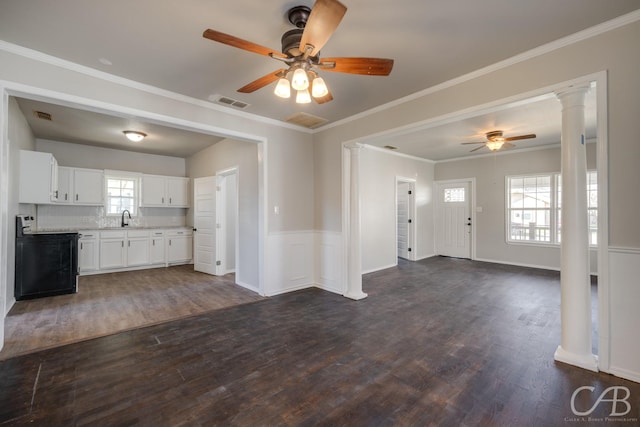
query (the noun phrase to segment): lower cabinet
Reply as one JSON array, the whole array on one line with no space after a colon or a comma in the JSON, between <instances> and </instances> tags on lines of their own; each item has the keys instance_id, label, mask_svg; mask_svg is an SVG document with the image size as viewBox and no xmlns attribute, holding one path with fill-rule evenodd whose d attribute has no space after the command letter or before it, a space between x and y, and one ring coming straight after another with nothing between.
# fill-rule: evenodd
<instances>
[{"instance_id":1,"label":"lower cabinet","mask_svg":"<svg viewBox=\"0 0 640 427\"><path fill-rule=\"evenodd\" d=\"M126 265L127 267L148 265L150 262L150 246L149 231L144 230L133 230L131 231L127 231L126 257L127 261Z\"/></svg>"},{"instance_id":2,"label":"lower cabinet","mask_svg":"<svg viewBox=\"0 0 640 427\"><path fill-rule=\"evenodd\" d=\"M191 230L173 230L167 232L166 240L167 242L167 262L170 263L184 262L192 260L193 244L193 235Z\"/></svg>"},{"instance_id":3,"label":"lower cabinet","mask_svg":"<svg viewBox=\"0 0 640 427\"><path fill-rule=\"evenodd\" d=\"M154 267L171 264L187 263L192 260L193 235L191 230L187 228L165 230L161 229L124 229L81 232L78 259L80 273L92 274L115 270L134 268Z\"/></svg>"},{"instance_id":4,"label":"lower cabinet","mask_svg":"<svg viewBox=\"0 0 640 427\"><path fill-rule=\"evenodd\" d=\"M78 268L80 273L82 273L99 270L100 263L99 254L98 239L99 231L83 231L79 233Z\"/></svg>"},{"instance_id":5,"label":"lower cabinet","mask_svg":"<svg viewBox=\"0 0 640 427\"><path fill-rule=\"evenodd\" d=\"M159 264L166 264L165 243L164 231L151 231L150 259L150 263L154 265Z\"/></svg>"}]
</instances>

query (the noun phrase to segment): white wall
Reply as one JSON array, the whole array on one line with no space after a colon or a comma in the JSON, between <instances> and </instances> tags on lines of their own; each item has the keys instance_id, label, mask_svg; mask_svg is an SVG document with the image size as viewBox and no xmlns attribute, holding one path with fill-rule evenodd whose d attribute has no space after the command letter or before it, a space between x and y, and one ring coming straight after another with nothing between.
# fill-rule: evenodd
<instances>
[{"instance_id":1,"label":"white wall","mask_svg":"<svg viewBox=\"0 0 640 427\"><path fill-rule=\"evenodd\" d=\"M259 216L258 212L259 204L258 147L255 143L226 139L197 153L187 160L187 175L192 179L216 175L216 173L234 167L238 167L238 184L239 258L236 265L236 282L252 289L259 290L259 267L258 263L259 243L258 231L259 227ZM190 211L189 222L193 225L193 215Z\"/></svg>"},{"instance_id":2,"label":"white wall","mask_svg":"<svg viewBox=\"0 0 640 427\"><path fill-rule=\"evenodd\" d=\"M475 214L476 259L486 261L560 270L560 247L549 247L520 244L507 244L506 239L505 217L506 213L505 177L512 175L550 173L560 173L561 164L560 147L521 152L507 151L494 155L443 162L437 162L435 166L435 181L476 178L476 207L482 207L482 211ZM587 147L587 165L589 170L596 170L596 143L589 143ZM594 248L591 252L590 264L592 273L597 273L597 252Z\"/></svg>"},{"instance_id":3,"label":"white wall","mask_svg":"<svg viewBox=\"0 0 640 427\"><path fill-rule=\"evenodd\" d=\"M365 273L397 265L396 178L401 177L416 180L416 216L413 223L416 230L416 241L413 250L417 259L434 255L433 214L432 191L434 167L432 162L407 157L385 152L366 145L361 154L360 174L361 204L362 268Z\"/></svg>"}]
</instances>

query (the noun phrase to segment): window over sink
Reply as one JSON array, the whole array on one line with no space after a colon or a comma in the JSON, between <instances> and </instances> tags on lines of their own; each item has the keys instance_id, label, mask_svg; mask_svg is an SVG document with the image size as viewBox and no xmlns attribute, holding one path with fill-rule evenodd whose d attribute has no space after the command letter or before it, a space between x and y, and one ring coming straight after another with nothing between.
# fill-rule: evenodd
<instances>
[{"instance_id":1,"label":"window over sink","mask_svg":"<svg viewBox=\"0 0 640 427\"><path fill-rule=\"evenodd\" d=\"M121 215L124 210L128 210L132 216L137 215L137 206L139 206L140 184L140 174L134 174L125 172L109 171L105 171L105 176L106 198L105 203L107 216L112 216Z\"/></svg>"}]
</instances>

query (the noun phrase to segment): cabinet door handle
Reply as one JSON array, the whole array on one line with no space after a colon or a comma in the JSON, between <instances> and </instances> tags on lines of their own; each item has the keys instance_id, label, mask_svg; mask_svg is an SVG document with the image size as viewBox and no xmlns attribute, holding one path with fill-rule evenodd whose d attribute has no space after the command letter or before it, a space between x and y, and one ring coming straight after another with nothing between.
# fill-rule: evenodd
<instances>
[{"instance_id":1,"label":"cabinet door handle","mask_svg":"<svg viewBox=\"0 0 640 427\"><path fill-rule=\"evenodd\" d=\"M172 199L170 196L169 200L169 204L172 204Z\"/></svg>"},{"instance_id":2,"label":"cabinet door handle","mask_svg":"<svg viewBox=\"0 0 640 427\"><path fill-rule=\"evenodd\" d=\"M169 246L171 246L171 240L169 240Z\"/></svg>"},{"instance_id":3,"label":"cabinet door handle","mask_svg":"<svg viewBox=\"0 0 640 427\"><path fill-rule=\"evenodd\" d=\"M77 193L75 199L77 202L79 199L79 197Z\"/></svg>"},{"instance_id":4,"label":"cabinet door handle","mask_svg":"<svg viewBox=\"0 0 640 427\"><path fill-rule=\"evenodd\" d=\"M152 240L152 245L155 246L155 239Z\"/></svg>"},{"instance_id":5,"label":"cabinet door handle","mask_svg":"<svg viewBox=\"0 0 640 427\"><path fill-rule=\"evenodd\" d=\"M162 197L162 203L164 203L165 199L164 201L164 197Z\"/></svg>"},{"instance_id":6,"label":"cabinet door handle","mask_svg":"<svg viewBox=\"0 0 640 427\"><path fill-rule=\"evenodd\" d=\"M58 199L58 194L59 194L57 189L55 192L55 199Z\"/></svg>"},{"instance_id":7,"label":"cabinet door handle","mask_svg":"<svg viewBox=\"0 0 640 427\"><path fill-rule=\"evenodd\" d=\"M124 241L121 241L121 247L124 247Z\"/></svg>"},{"instance_id":8,"label":"cabinet door handle","mask_svg":"<svg viewBox=\"0 0 640 427\"><path fill-rule=\"evenodd\" d=\"M83 243L80 243L80 250L83 250Z\"/></svg>"},{"instance_id":9,"label":"cabinet door handle","mask_svg":"<svg viewBox=\"0 0 640 427\"><path fill-rule=\"evenodd\" d=\"M128 241L128 247L130 247L130 241Z\"/></svg>"},{"instance_id":10,"label":"cabinet door handle","mask_svg":"<svg viewBox=\"0 0 640 427\"><path fill-rule=\"evenodd\" d=\"M68 193L65 193L65 201L69 200L68 199Z\"/></svg>"}]
</instances>

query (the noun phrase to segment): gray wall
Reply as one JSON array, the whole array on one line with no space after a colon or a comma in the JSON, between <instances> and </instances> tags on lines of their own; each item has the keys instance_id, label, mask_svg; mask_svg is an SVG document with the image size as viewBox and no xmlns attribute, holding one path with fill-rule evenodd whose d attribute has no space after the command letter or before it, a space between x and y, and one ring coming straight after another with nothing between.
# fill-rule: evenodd
<instances>
[{"instance_id":1,"label":"gray wall","mask_svg":"<svg viewBox=\"0 0 640 427\"><path fill-rule=\"evenodd\" d=\"M506 243L505 215L505 177L512 175L548 173L560 173L561 166L560 148L549 148L520 153L516 151L470 159L435 163L435 181L469 178L476 178L476 207L481 207L483 212L477 212L474 226L476 234L476 259L555 269L560 269L560 248ZM587 144L588 168L593 171L596 167L596 143ZM591 250L591 269L594 274L597 270L596 259L597 251Z\"/></svg>"},{"instance_id":2,"label":"gray wall","mask_svg":"<svg viewBox=\"0 0 640 427\"><path fill-rule=\"evenodd\" d=\"M7 269L7 285L5 293L5 301L4 306L5 314L7 313L15 301L14 299L15 261L15 216L20 213L25 214L33 214L36 208L32 205L19 205L18 201L19 175L19 150L34 150L36 142L33 134L15 99L10 97L8 105L8 113L9 161L8 219L9 223L7 235L6 251L7 255L7 264L12 267Z\"/></svg>"},{"instance_id":3,"label":"gray wall","mask_svg":"<svg viewBox=\"0 0 640 427\"><path fill-rule=\"evenodd\" d=\"M258 262L259 226L259 205L258 146L254 143L225 139L187 159L187 171L191 180L202 177L215 176L217 172L234 167L238 167L238 185L239 257L237 262L241 267L240 271L236 270L236 280L240 283L246 284L256 289L259 287L259 266ZM191 211L188 216L191 225L193 223L193 215Z\"/></svg>"},{"instance_id":4,"label":"gray wall","mask_svg":"<svg viewBox=\"0 0 640 427\"><path fill-rule=\"evenodd\" d=\"M396 177L410 178L416 180L416 216L414 222L416 229L416 241L413 250L418 259L434 255L433 216L432 189L434 165L429 162L383 152L370 148L361 150L361 206L362 270L368 272L397 265L396 214Z\"/></svg>"},{"instance_id":5,"label":"gray wall","mask_svg":"<svg viewBox=\"0 0 640 427\"><path fill-rule=\"evenodd\" d=\"M36 139L36 151L48 152L53 154L60 166L77 167L95 169L106 169L137 172L151 174L174 176L186 176L186 164L185 159L177 157L148 154L71 143L40 139Z\"/></svg>"}]
</instances>

